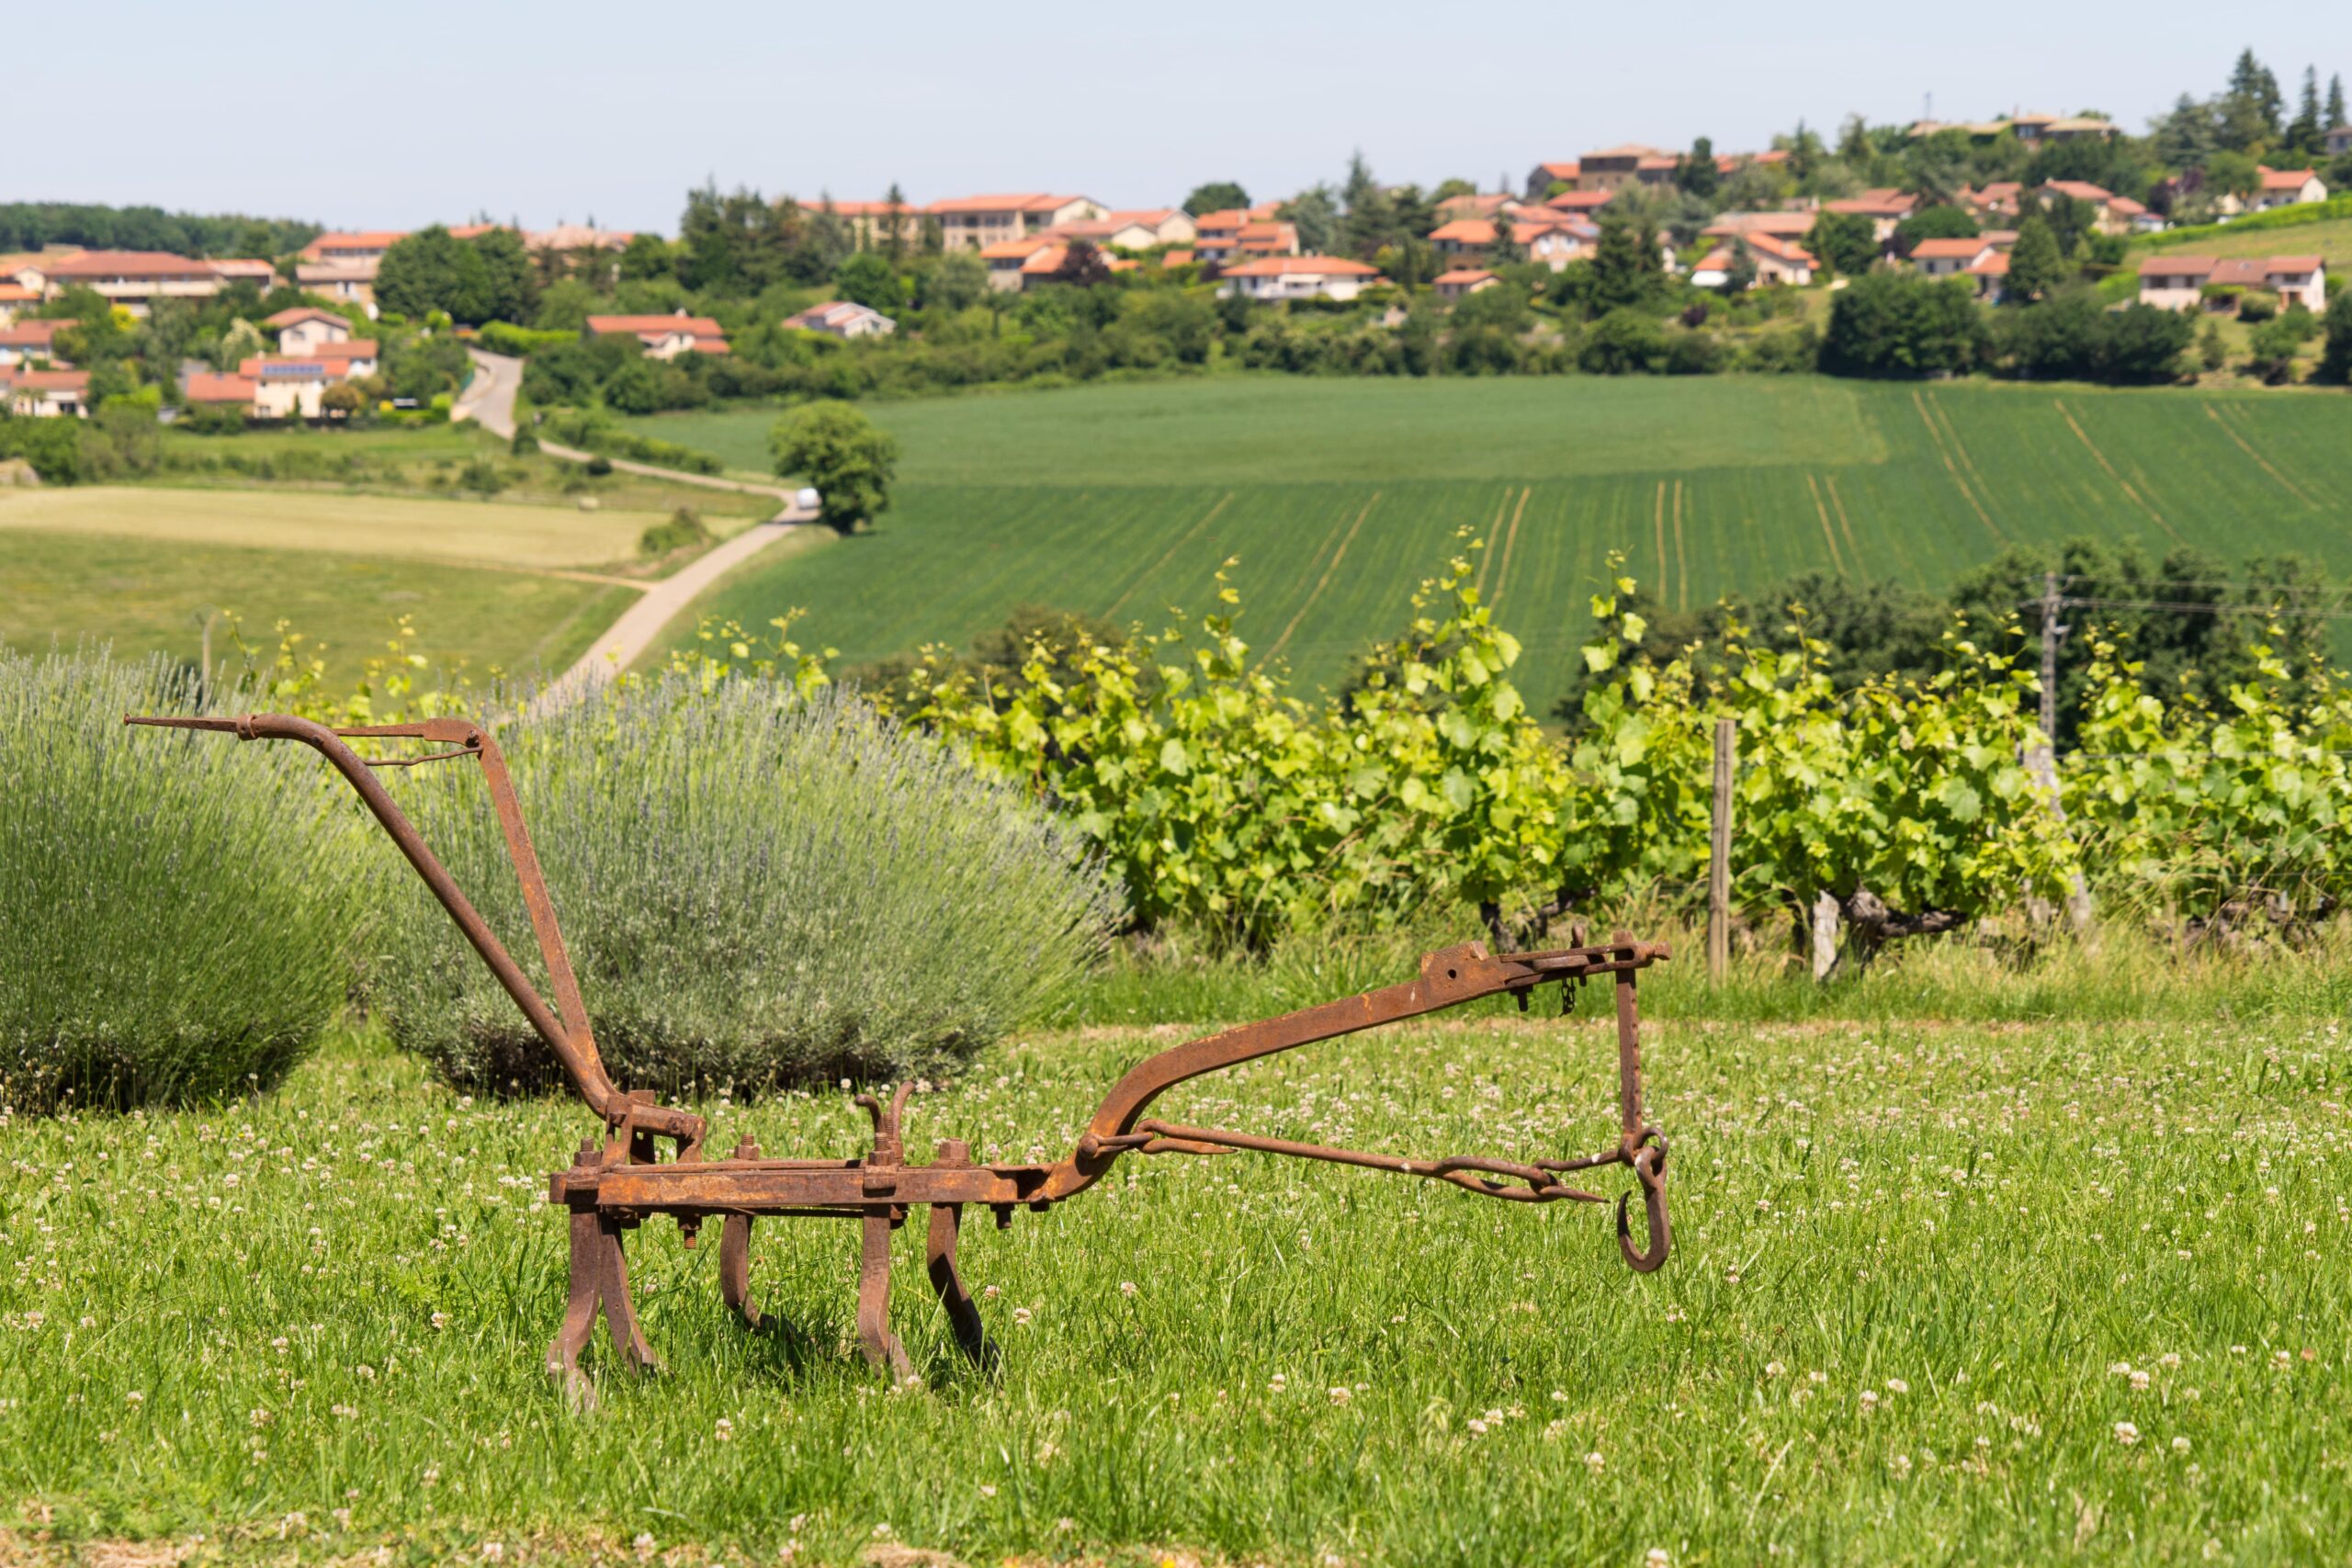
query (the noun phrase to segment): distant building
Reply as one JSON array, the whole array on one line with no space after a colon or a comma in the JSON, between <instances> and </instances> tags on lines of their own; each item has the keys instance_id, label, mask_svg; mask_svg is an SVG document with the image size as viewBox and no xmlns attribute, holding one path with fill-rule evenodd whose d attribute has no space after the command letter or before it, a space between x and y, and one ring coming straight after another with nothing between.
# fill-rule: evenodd
<instances>
[{"instance_id":1,"label":"distant building","mask_svg":"<svg viewBox=\"0 0 2352 1568\"><path fill-rule=\"evenodd\" d=\"M1758 268L1757 283L1758 287L1779 285L1809 287L1818 262L1804 247L1766 233L1756 233L1746 237Z\"/></svg>"},{"instance_id":2,"label":"distant building","mask_svg":"<svg viewBox=\"0 0 2352 1568\"><path fill-rule=\"evenodd\" d=\"M287 355L301 355L322 344L345 343L352 337L351 324L347 317L318 307L303 306L282 310L265 319L260 325L277 332L279 353Z\"/></svg>"},{"instance_id":3,"label":"distant building","mask_svg":"<svg viewBox=\"0 0 2352 1568\"><path fill-rule=\"evenodd\" d=\"M1557 273L1569 262L1586 254L1598 232L1590 225L1538 209L1541 215L1460 219L1434 230L1426 237L1440 255L1451 258L1485 259L1495 243L1499 222L1512 223L1512 243L1525 253L1530 260L1543 263Z\"/></svg>"},{"instance_id":4,"label":"distant building","mask_svg":"<svg viewBox=\"0 0 2352 1568\"><path fill-rule=\"evenodd\" d=\"M392 245L406 237L405 231L384 231L323 233L297 254L296 282L302 289L332 299L359 304L372 320L377 313L372 287L382 258Z\"/></svg>"},{"instance_id":5,"label":"distant building","mask_svg":"<svg viewBox=\"0 0 2352 1568\"><path fill-rule=\"evenodd\" d=\"M1951 277L1971 270L1985 257L1999 254L1994 246L1980 236L1968 238L1936 238L1920 241L1912 250L1908 259L1921 276L1932 278Z\"/></svg>"},{"instance_id":6,"label":"distant building","mask_svg":"<svg viewBox=\"0 0 2352 1568\"><path fill-rule=\"evenodd\" d=\"M889 334L895 332L895 320L858 302L835 300L812 306L783 320L782 326L813 332L843 339Z\"/></svg>"},{"instance_id":7,"label":"distant building","mask_svg":"<svg viewBox=\"0 0 2352 1568\"><path fill-rule=\"evenodd\" d=\"M1236 209L1203 214L1195 221L1194 251L1199 260L1218 265L1261 256L1298 254L1301 248L1295 224L1262 214L1259 209Z\"/></svg>"},{"instance_id":8,"label":"distant building","mask_svg":"<svg viewBox=\"0 0 2352 1568\"><path fill-rule=\"evenodd\" d=\"M1779 210L1754 212L1724 211L1701 231L1702 238L1738 238L1761 233L1790 240L1801 240L1810 233L1817 220L1818 214L1810 210Z\"/></svg>"},{"instance_id":9,"label":"distant building","mask_svg":"<svg viewBox=\"0 0 2352 1568\"><path fill-rule=\"evenodd\" d=\"M1892 188L1865 190L1857 197L1835 199L1825 204L1825 209L1832 212L1866 218L1871 221L1874 240L1883 245L1892 240L1896 226L1917 209L1917 198L1909 193Z\"/></svg>"},{"instance_id":10,"label":"distant building","mask_svg":"<svg viewBox=\"0 0 2352 1568\"><path fill-rule=\"evenodd\" d=\"M0 399L17 417L82 417L87 413L88 372L81 370L0 368Z\"/></svg>"},{"instance_id":11,"label":"distant building","mask_svg":"<svg viewBox=\"0 0 2352 1568\"><path fill-rule=\"evenodd\" d=\"M2325 309L2326 287L2324 258L2315 254L2243 258L2172 254L2145 257L2139 265L2139 302L2174 310L2199 309L2219 313L2233 313L2245 289L2264 290L2277 294L2282 304L2300 302L2316 315Z\"/></svg>"},{"instance_id":12,"label":"distant building","mask_svg":"<svg viewBox=\"0 0 2352 1568\"><path fill-rule=\"evenodd\" d=\"M85 251L47 263L45 293L52 297L69 288L85 287L137 316L145 316L155 299L204 299L220 292L224 279L211 262L162 252Z\"/></svg>"},{"instance_id":13,"label":"distant building","mask_svg":"<svg viewBox=\"0 0 2352 1568\"><path fill-rule=\"evenodd\" d=\"M584 333L591 337L610 334L625 334L637 336L648 357L667 360L690 351L712 356L729 353L723 328L712 318L689 316L683 309L671 315L589 315Z\"/></svg>"},{"instance_id":14,"label":"distant building","mask_svg":"<svg viewBox=\"0 0 2352 1568\"><path fill-rule=\"evenodd\" d=\"M183 391L183 401L190 407L233 407L248 414L254 412L259 384L254 378L234 373L222 374L197 372L187 375Z\"/></svg>"},{"instance_id":15,"label":"distant building","mask_svg":"<svg viewBox=\"0 0 2352 1568\"><path fill-rule=\"evenodd\" d=\"M1478 268L1457 268L1442 273L1434 279L1432 286L1439 299L1450 302L1495 286L1499 280L1495 273Z\"/></svg>"},{"instance_id":16,"label":"distant building","mask_svg":"<svg viewBox=\"0 0 2352 1568\"><path fill-rule=\"evenodd\" d=\"M1058 225L1106 216L1107 209L1087 197L1025 193L952 198L933 203L925 211L940 221L943 245L947 250L979 250L1001 241L1026 237Z\"/></svg>"},{"instance_id":17,"label":"distant building","mask_svg":"<svg viewBox=\"0 0 2352 1568\"><path fill-rule=\"evenodd\" d=\"M2325 144L2327 155L2332 159L2352 154L2352 126L2340 126L2330 130L2325 134Z\"/></svg>"},{"instance_id":18,"label":"distant building","mask_svg":"<svg viewBox=\"0 0 2352 1568\"><path fill-rule=\"evenodd\" d=\"M625 249L636 237L635 231L605 230L591 225L559 224L549 230L524 231L522 237L526 249L535 254L557 254L595 252L618 252Z\"/></svg>"},{"instance_id":19,"label":"distant building","mask_svg":"<svg viewBox=\"0 0 2352 1568\"><path fill-rule=\"evenodd\" d=\"M915 248L921 240L925 215L922 209L906 202L892 203L886 200L834 201L831 211L843 222L857 247L864 249L885 249L893 237L910 251Z\"/></svg>"},{"instance_id":20,"label":"distant building","mask_svg":"<svg viewBox=\"0 0 2352 1568\"><path fill-rule=\"evenodd\" d=\"M1553 186L1561 184L1575 189L1580 174L1580 163L1576 160L1542 162L1532 169L1527 176L1526 197L1530 201L1542 202L1550 196Z\"/></svg>"},{"instance_id":21,"label":"distant building","mask_svg":"<svg viewBox=\"0 0 2352 1568\"><path fill-rule=\"evenodd\" d=\"M1239 263L1223 270L1217 289L1220 295L1271 301L1321 298L1345 301L1355 299L1365 287L1385 280L1375 267L1347 258L1318 256L1266 256Z\"/></svg>"},{"instance_id":22,"label":"distant building","mask_svg":"<svg viewBox=\"0 0 2352 1568\"><path fill-rule=\"evenodd\" d=\"M56 360L53 339L60 333L73 328L79 323L72 319L28 320L0 328L0 367L17 365L32 358Z\"/></svg>"},{"instance_id":23,"label":"distant building","mask_svg":"<svg viewBox=\"0 0 2352 1568\"><path fill-rule=\"evenodd\" d=\"M1678 158L1648 145L1629 143L1585 154L1577 162L1577 188L1588 192L1612 192L1632 186L1659 186L1671 184L1680 163Z\"/></svg>"},{"instance_id":24,"label":"distant building","mask_svg":"<svg viewBox=\"0 0 2352 1568\"><path fill-rule=\"evenodd\" d=\"M2326 200L2328 188L2313 169L2279 170L2259 165L2260 184L2250 204L2256 211Z\"/></svg>"},{"instance_id":25,"label":"distant building","mask_svg":"<svg viewBox=\"0 0 2352 1568\"><path fill-rule=\"evenodd\" d=\"M0 281L0 328L12 322L18 314L38 305L40 299L40 291L13 281Z\"/></svg>"},{"instance_id":26,"label":"distant building","mask_svg":"<svg viewBox=\"0 0 2352 1568\"><path fill-rule=\"evenodd\" d=\"M989 286L997 291L1020 291L1024 286L1024 267L1033 256L1049 251L1056 252L1056 265L1065 248L1042 236L1000 241L982 248L979 254L988 269Z\"/></svg>"},{"instance_id":27,"label":"distant building","mask_svg":"<svg viewBox=\"0 0 2352 1568\"><path fill-rule=\"evenodd\" d=\"M1197 238L1196 220L1180 209L1162 209L1113 211L1101 218L1079 220L1043 231L1047 236L1063 241L1085 239L1103 249L1145 250L1170 243L1190 243Z\"/></svg>"},{"instance_id":28,"label":"distant building","mask_svg":"<svg viewBox=\"0 0 2352 1568\"><path fill-rule=\"evenodd\" d=\"M1579 190L1566 192L1544 203L1549 209L1576 216L1589 216L1606 206L1615 196L1615 188L1596 190Z\"/></svg>"}]
</instances>

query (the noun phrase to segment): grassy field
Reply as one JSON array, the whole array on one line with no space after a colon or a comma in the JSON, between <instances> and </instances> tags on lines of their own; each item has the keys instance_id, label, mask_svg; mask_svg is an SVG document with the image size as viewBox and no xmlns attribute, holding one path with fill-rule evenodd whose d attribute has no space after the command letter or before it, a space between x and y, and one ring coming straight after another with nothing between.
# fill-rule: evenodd
<instances>
[{"instance_id":1,"label":"grassy field","mask_svg":"<svg viewBox=\"0 0 2352 1568\"><path fill-rule=\"evenodd\" d=\"M1487 539L1482 581L1528 649L1522 684L1542 703L1564 687L1608 552L1622 548L1645 585L1676 606L1701 606L1726 590L1759 590L1809 568L1936 588L2008 547L2087 535L2163 550L2192 543L2228 559L2292 550L2352 571L2352 400L2328 394L2123 392L2070 387L1875 385L1800 378L1671 380L1508 379L1413 383L1270 378L1101 388L875 407L906 446L896 507L872 534L748 568L714 590L670 634L683 641L702 613L759 625L793 604L810 608L806 635L860 661L935 641L959 644L1024 601L1159 624L1166 604L1203 608L1216 563L1238 555L1247 637L1312 681L1332 681L1365 642L1401 627L1412 583L1439 567L1462 526ZM769 410L644 420L644 428L740 462L764 436Z\"/></svg>"},{"instance_id":2,"label":"grassy field","mask_svg":"<svg viewBox=\"0 0 2352 1568\"><path fill-rule=\"evenodd\" d=\"M379 554L354 554L349 547L265 548L136 536L102 527L15 527L0 523L0 639L28 649L93 637L125 652L158 650L192 661L200 652L205 617L224 611L240 616L248 640L274 649L273 623L282 619L323 649L332 682L353 678L404 614L413 615L423 650L436 665L462 661L479 675L493 666L515 672L565 669L636 596L635 589L579 575L489 566L451 566L411 558L400 541L377 539ZM228 654L225 627L215 625L214 657ZM28 498L0 500L0 521ZM490 509L463 507L458 511L477 516Z\"/></svg>"},{"instance_id":3,"label":"grassy field","mask_svg":"<svg viewBox=\"0 0 2352 1568\"><path fill-rule=\"evenodd\" d=\"M598 1415L569 1415L538 1371L562 1296L560 1215L541 1203L545 1173L589 1127L574 1104L455 1100L363 1040L341 1042L275 1095L212 1111L10 1124L1 1188L0 1560L159 1562L202 1534L201 1561L775 1562L1239 1560L1285 1562L2339 1562L2352 1540L2352 1339L2345 1043L2332 1022L1733 1025L1656 1021L1647 1032L1652 1115L1672 1137L1676 1256L1647 1279L1623 1270L1601 1212L1506 1206L1379 1174L1237 1157L1136 1161L1065 1210L966 1230L965 1265L1004 1354L993 1377L966 1371L922 1282L919 1223L900 1233L896 1319L927 1386L886 1394L850 1350L854 1244L846 1228L771 1221L754 1240L754 1294L790 1328L747 1336L717 1299L713 1239L690 1253L664 1223L631 1234L639 1303L666 1374L640 1384L605 1374ZM1605 1024L1489 1017L1334 1042L1175 1093L1169 1114L1371 1148L1536 1156L1606 1142L1614 1078ZM967 1135L985 1157L1063 1149L1125 1062L1176 1037L1114 1031L1033 1038L910 1107L911 1141ZM863 1119L834 1094L706 1111L773 1153L857 1150Z\"/></svg>"}]
</instances>

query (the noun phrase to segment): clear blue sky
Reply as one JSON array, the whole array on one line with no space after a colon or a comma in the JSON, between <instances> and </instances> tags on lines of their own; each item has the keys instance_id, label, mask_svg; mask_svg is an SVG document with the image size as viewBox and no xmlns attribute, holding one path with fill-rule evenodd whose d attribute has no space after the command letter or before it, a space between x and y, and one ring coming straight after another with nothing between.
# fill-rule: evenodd
<instances>
[{"instance_id":1,"label":"clear blue sky","mask_svg":"<svg viewBox=\"0 0 2352 1568\"><path fill-rule=\"evenodd\" d=\"M2076 1L1958 9L1904 0L1815 0L1811 5L1611 3L1345 4L1326 0L1225 6L1079 0L881 4L530 5L431 0L354 6L264 0L227 9L160 3L28 4L6 23L11 152L0 163L0 199L76 199L310 218L345 228L404 228L475 214L673 230L683 191L707 177L801 197L878 197L894 177L913 200L984 191L1071 190L1119 206L1174 205L1199 181L1235 177L1259 198L1339 175L1357 147L1385 180L1518 177L1534 162L1629 140L1679 148L1705 133L1721 152L1758 147L1802 117L1826 130L1855 109L1875 122L1917 118L1929 92L1939 118L2098 107L2137 130L2183 90L2217 91L2237 50L2251 41L2291 96L2306 62L2352 76L2352 4L2314 4L2233 14L2199 0Z\"/></svg>"}]
</instances>

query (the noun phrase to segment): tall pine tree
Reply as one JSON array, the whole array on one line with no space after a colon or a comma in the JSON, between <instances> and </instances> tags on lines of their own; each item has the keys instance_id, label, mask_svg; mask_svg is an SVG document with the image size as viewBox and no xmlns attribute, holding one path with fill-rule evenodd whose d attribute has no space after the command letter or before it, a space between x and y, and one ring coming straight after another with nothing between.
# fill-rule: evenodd
<instances>
[{"instance_id":1,"label":"tall pine tree","mask_svg":"<svg viewBox=\"0 0 2352 1568\"><path fill-rule=\"evenodd\" d=\"M2048 220L2038 211L2023 219L2010 254L2007 286L2011 293L2023 301L2043 298L2064 280L2067 271L2066 261Z\"/></svg>"}]
</instances>

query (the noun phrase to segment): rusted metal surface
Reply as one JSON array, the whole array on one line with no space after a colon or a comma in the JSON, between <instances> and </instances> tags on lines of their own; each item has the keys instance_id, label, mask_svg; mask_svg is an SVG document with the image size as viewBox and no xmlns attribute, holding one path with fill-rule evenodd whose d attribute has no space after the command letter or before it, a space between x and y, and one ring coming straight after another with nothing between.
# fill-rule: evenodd
<instances>
[{"instance_id":1,"label":"rusted metal surface","mask_svg":"<svg viewBox=\"0 0 2352 1568\"><path fill-rule=\"evenodd\" d=\"M1628 1190L1616 1198L1617 1242L1625 1263L1644 1274L1661 1267L1670 1249L1666 1140L1644 1110L1636 983L1639 971L1669 956L1667 947L1618 931L1606 942L1496 955L1476 942L1423 955L1415 980L1250 1023L1164 1051L1135 1066L1109 1091L1068 1156L1052 1164L973 1163L966 1143L943 1140L927 1165L907 1162L901 1123L911 1085L900 1085L888 1101L857 1094L873 1124L872 1145L863 1156L769 1160L746 1138L724 1160L704 1158L705 1120L615 1086L604 1067L543 874L501 752L482 727L457 718L335 729L288 715L232 717L129 717L126 722L298 741L317 750L345 776L563 1066L576 1091L605 1122L604 1141L587 1140L569 1167L549 1176L548 1201L570 1212L571 1281L563 1325L548 1354L548 1371L571 1393L594 1397L578 1362L602 1314L620 1361L634 1370L657 1364L630 1303L623 1237L650 1214L674 1215L689 1246L706 1219L721 1219L718 1276L723 1301L754 1328L764 1321L749 1291L749 1247L755 1217L821 1217L857 1220L862 1238L856 1329L867 1361L896 1381L915 1375L888 1317L892 1235L918 1206L928 1206L927 1273L963 1353L985 1365L995 1350L956 1263L964 1208L986 1206L1002 1227L1023 1208L1042 1212L1099 1182L1122 1156L1269 1154L1419 1177L1510 1202L1608 1202L1607 1197L1562 1179L1577 1172L1624 1166L1642 1198L1646 1243L1634 1246ZM1159 1096L1186 1081L1261 1057L1508 993L1521 1003L1541 985L1562 985L1565 1005L1582 984L1605 978L1613 987L1619 1064L1619 1139L1614 1146L1581 1157L1519 1162L1473 1156L1413 1158L1162 1121L1144 1114ZM371 770L471 757L482 769L555 997L552 1006L537 991ZM421 740L443 749L413 758L362 759L345 739Z\"/></svg>"}]
</instances>

